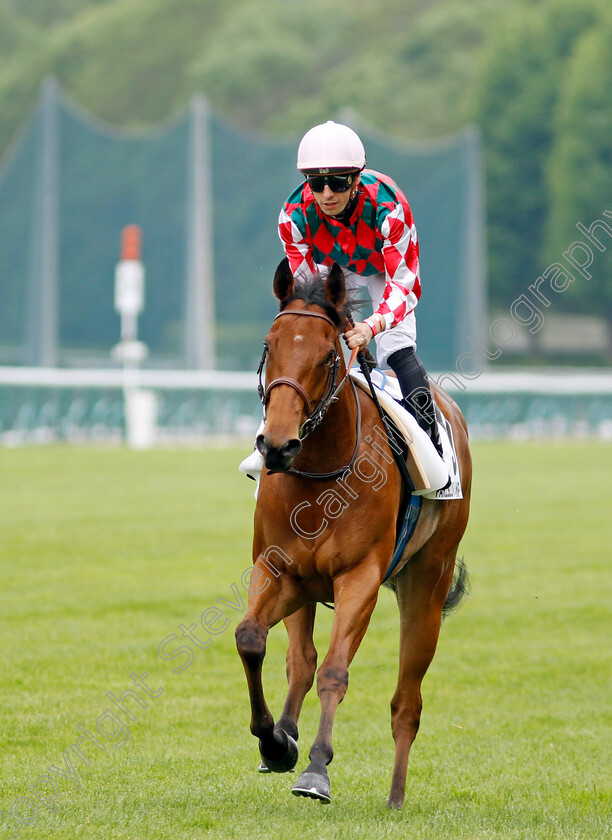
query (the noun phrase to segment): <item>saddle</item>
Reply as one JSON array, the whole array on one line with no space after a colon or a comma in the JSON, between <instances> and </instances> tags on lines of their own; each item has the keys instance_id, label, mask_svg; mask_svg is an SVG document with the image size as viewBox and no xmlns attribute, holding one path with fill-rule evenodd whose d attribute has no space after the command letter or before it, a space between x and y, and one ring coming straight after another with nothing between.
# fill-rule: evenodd
<instances>
[{"instance_id":1,"label":"saddle","mask_svg":"<svg viewBox=\"0 0 612 840\"><path fill-rule=\"evenodd\" d=\"M402 395L398 381L381 370L375 368L371 373L371 379L379 402L385 413L400 432L406 444L406 463L415 488L412 495L420 495L426 498L445 500L463 498L459 470L451 426L435 403L436 418L443 450L443 461L439 456L429 437L416 420L400 403ZM364 376L358 368L351 368L350 375L356 385L369 394L370 389Z\"/></svg>"}]
</instances>

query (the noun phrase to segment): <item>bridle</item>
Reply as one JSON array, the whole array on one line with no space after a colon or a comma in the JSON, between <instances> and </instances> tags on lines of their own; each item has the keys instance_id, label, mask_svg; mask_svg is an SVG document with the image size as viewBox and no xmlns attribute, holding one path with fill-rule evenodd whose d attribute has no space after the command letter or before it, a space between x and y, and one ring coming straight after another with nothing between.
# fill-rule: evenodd
<instances>
[{"instance_id":1,"label":"bridle","mask_svg":"<svg viewBox=\"0 0 612 840\"><path fill-rule=\"evenodd\" d=\"M291 377L278 377L264 388L263 375L268 349L265 345L257 371L258 379L258 391L264 410L264 418L271 391L280 385L288 385L298 393L305 406L307 417L299 429L299 439L303 440L320 425L333 402L337 401L340 392L349 378L349 371L357 352L355 350L342 380L337 383L341 357L336 346L330 360L326 384L322 397L313 410L310 398L301 384ZM330 473L316 474L289 468L287 472L307 478L328 479L342 475L346 470L351 468L359 450L361 427L361 410L359 401L352 379L350 381L357 408L357 426L356 443L350 464ZM322 313L306 310L284 310L278 314L274 320L287 315L317 317L329 323L338 337L337 326L328 316Z\"/></svg>"},{"instance_id":2,"label":"bridle","mask_svg":"<svg viewBox=\"0 0 612 840\"><path fill-rule=\"evenodd\" d=\"M312 409L310 398L300 383L291 377L279 377L272 381L264 390L263 381L263 370L268 349L265 345L257 372L259 378L258 391L264 410L264 418L271 391L279 385L287 385L293 388L301 397L305 407L307 416L299 431L299 439L302 440L320 425L329 407L337 396L346 379L346 376L338 387L336 384L340 362L340 354L335 350L329 364L327 380L324 392L316 407ZM297 315L315 317L325 320L337 333L337 327L329 317L322 313L307 311L289 311L285 310L277 315L274 321L285 315Z\"/></svg>"}]
</instances>

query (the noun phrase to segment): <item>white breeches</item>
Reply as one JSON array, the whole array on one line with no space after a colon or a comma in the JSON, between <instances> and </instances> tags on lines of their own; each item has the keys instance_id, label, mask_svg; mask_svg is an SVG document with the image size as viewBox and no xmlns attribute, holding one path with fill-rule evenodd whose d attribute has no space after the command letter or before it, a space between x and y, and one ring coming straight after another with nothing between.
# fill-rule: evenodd
<instances>
[{"instance_id":1,"label":"white breeches","mask_svg":"<svg viewBox=\"0 0 612 840\"><path fill-rule=\"evenodd\" d=\"M389 356L396 351L406 347L416 347L416 320L414 311L411 311L401 323L391 329L385 330L374 338L377 351L377 364L379 368L385 367ZM348 289L354 289L358 287L365 287L370 295L373 313L377 310L383 298L386 281L384 273L367 276L360 276L343 268L344 274ZM323 275L327 267L321 266Z\"/></svg>"}]
</instances>

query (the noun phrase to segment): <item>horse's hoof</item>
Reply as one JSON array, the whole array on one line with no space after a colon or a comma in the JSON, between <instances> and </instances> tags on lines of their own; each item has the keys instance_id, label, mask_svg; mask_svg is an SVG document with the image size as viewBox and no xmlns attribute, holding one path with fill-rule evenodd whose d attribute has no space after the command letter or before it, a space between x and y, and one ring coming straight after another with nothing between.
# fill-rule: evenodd
<instances>
[{"instance_id":1,"label":"horse's hoof","mask_svg":"<svg viewBox=\"0 0 612 840\"><path fill-rule=\"evenodd\" d=\"M264 754L260 744L260 753L262 761L257 771L264 773L269 772L281 773L292 771L296 765L299 755L298 746L295 740L283 730L278 730L275 734L281 734L286 738L287 742L286 751L280 758L272 759Z\"/></svg>"},{"instance_id":2,"label":"horse's hoof","mask_svg":"<svg viewBox=\"0 0 612 840\"><path fill-rule=\"evenodd\" d=\"M272 772L265 762L263 759L257 769L257 772L263 774L268 774ZM296 772L293 768L288 771L285 772Z\"/></svg>"},{"instance_id":3,"label":"horse's hoof","mask_svg":"<svg viewBox=\"0 0 612 840\"><path fill-rule=\"evenodd\" d=\"M330 782L327 774L305 771L300 776L296 784L292 789L292 793L297 796L308 797L319 801L324 804L328 804L331 802L330 791Z\"/></svg>"},{"instance_id":4,"label":"horse's hoof","mask_svg":"<svg viewBox=\"0 0 612 840\"><path fill-rule=\"evenodd\" d=\"M392 798L389 798L387 805L387 809L401 811L403 804L403 799L400 801L393 800Z\"/></svg>"}]
</instances>

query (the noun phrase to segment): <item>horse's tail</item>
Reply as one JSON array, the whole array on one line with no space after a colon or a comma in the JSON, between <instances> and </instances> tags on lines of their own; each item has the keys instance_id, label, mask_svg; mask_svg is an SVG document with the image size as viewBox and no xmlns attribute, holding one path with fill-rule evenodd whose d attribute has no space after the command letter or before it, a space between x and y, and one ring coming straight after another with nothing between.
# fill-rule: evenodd
<instances>
[{"instance_id":1,"label":"horse's tail","mask_svg":"<svg viewBox=\"0 0 612 840\"><path fill-rule=\"evenodd\" d=\"M455 567L452 582L444 605L442 614L443 620L451 612L458 608L464 597L470 594L471 590L469 573L463 557L457 557L455 563ZM395 579L391 578L382 585L390 589L397 595L397 587Z\"/></svg>"},{"instance_id":2,"label":"horse's tail","mask_svg":"<svg viewBox=\"0 0 612 840\"><path fill-rule=\"evenodd\" d=\"M465 596L469 595L471 590L469 572L462 556L456 559L452 583L447 596L443 609L443 620L447 615L458 607Z\"/></svg>"}]
</instances>

